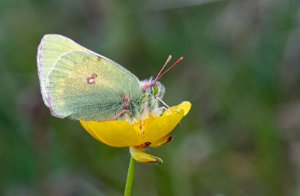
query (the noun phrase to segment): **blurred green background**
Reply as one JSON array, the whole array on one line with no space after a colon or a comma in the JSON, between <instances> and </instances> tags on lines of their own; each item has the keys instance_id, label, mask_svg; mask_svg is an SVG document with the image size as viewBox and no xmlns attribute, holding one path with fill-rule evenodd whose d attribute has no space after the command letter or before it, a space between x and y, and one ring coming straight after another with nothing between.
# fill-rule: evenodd
<instances>
[{"instance_id":1,"label":"blurred green background","mask_svg":"<svg viewBox=\"0 0 300 196\"><path fill-rule=\"evenodd\" d=\"M167 145L157 149L150 149L150 153L161 157L165 163L161 165L138 164L134 187L133 195L212 195L216 196L239 195L300 195L300 37L300 0L170 0L166 1L154 0L150 1L94 0L51 0L47 1L31 0L0 0L0 82L1 86L0 107L0 195L8 196L31 195L69 196L74 195L122 195L124 187L129 158L128 148L112 148L96 141L83 130L77 121L63 120L52 117L42 101L37 73L36 58L36 50L42 36L49 33L62 34L89 48L122 64L141 79L156 75L169 53L175 58L184 56L185 60L160 81L168 88L164 99L170 106L189 99L193 104L191 112L173 132L174 140Z\"/></svg>"}]
</instances>

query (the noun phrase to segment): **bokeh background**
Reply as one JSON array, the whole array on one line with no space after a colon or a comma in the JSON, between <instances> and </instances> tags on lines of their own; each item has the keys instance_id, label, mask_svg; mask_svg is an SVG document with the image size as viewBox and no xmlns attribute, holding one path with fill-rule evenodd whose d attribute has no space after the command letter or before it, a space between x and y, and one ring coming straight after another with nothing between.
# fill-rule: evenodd
<instances>
[{"instance_id":1,"label":"bokeh background","mask_svg":"<svg viewBox=\"0 0 300 196\"><path fill-rule=\"evenodd\" d=\"M58 119L51 116L40 95L36 64L36 49L43 34L54 33L62 34L95 51L114 60L123 65L141 79L156 75L169 53L175 58L184 56L185 60L161 80L168 90L164 100L170 105L174 105L188 99L193 105L191 112L173 132L174 140L166 146L156 149L150 149L150 153L162 157L165 163L161 165L137 164L133 195L213 195L217 196L238 195L300 195L300 37L300 0L154 0L150 1L96 0L51 0L47 1L29 0L0 0L0 7L0 195L8 196L31 195L69 196L74 195L122 195L125 181L129 158L128 148L112 148L98 142L86 133L76 121Z\"/></svg>"}]
</instances>

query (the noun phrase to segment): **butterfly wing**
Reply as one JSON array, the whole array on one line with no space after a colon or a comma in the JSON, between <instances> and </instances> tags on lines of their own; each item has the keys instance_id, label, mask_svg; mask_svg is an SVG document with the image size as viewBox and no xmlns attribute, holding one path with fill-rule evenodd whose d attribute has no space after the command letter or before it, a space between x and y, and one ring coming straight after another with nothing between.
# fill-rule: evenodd
<instances>
[{"instance_id":1,"label":"butterfly wing","mask_svg":"<svg viewBox=\"0 0 300 196\"><path fill-rule=\"evenodd\" d=\"M142 92L138 78L121 66L112 61L89 52L79 51L71 51L61 56L53 66L49 73L45 88L47 94L49 107L53 115L60 118L69 117L73 119L90 120L105 120L110 119L123 110L123 105L124 98L128 98L132 100L136 100L141 96Z\"/></svg>"},{"instance_id":2,"label":"butterfly wing","mask_svg":"<svg viewBox=\"0 0 300 196\"><path fill-rule=\"evenodd\" d=\"M61 55L67 52L72 51L84 51L85 49L71 40L63 36L54 34L48 34L50 35L45 35L42 39L38 49L37 57L38 71L40 83L42 96L46 105L49 106L48 101L48 99L45 87L46 80L52 67L59 57Z\"/></svg>"},{"instance_id":3,"label":"butterfly wing","mask_svg":"<svg viewBox=\"0 0 300 196\"><path fill-rule=\"evenodd\" d=\"M64 36L56 34L46 34L42 39L40 44L38 48L37 59L38 68L38 72L40 83L41 91L43 98L44 101L47 106L49 106L48 101L48 99L45 86L46 86L46 81L50 71L52 67L61 55L71 51L84 51L103 57L101 58L106 58L87 49L76 43L72 40Z\"/></svg>"}]
</instances>

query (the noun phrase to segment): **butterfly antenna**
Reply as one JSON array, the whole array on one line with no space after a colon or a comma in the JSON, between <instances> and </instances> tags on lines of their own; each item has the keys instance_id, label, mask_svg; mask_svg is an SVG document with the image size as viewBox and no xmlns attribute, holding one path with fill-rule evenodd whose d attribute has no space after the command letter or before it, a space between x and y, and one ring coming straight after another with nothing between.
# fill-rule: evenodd
<instances>
[{"instance_id":1,"label":"butterfly antenna","mask_svg":"<svg viewBox=\"0 0 300 196\"><path fill-rule=\"evenodd\" d=\"M153 83L154 84L157 82L160 75L166 66L170 61L172 59L172 55L169 55L166 60L163 66L157 75Z\"/></svg>"},{"instance_id":2,"label":"butterfly antenna","mask_svg":"<svg viewBox=\"0 0 300 196\"><path fill-rule=\"evenodd\" d=\"M161 79L161 77L174 67L184 59L184 57L180 57L177 61L166 70L162 73L161 72L155 80L155 82Z\"/></svg>"}]
</instances>

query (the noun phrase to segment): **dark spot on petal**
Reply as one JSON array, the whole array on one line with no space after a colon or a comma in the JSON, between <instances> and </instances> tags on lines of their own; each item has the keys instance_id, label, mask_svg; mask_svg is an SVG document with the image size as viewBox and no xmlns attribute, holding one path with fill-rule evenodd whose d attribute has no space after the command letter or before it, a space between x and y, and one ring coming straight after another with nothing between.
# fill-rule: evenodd
<instances>
[{"instance_id":1,"label":"dark spot on petal","mask_svg":"<svg viewBox=\"0 0 300 196\"><path fill-rule=\"evenodd\" d=\"M173 138L173 136L169 136L166 143L169 143Z\"/></svg>"},{"instance_id":2,"label":"dark spot on petal","mask_svg":"<svg viewBox=\"0 0 300 196\"><path fill-rule=\"evenodd\" d=\"M145 147L147 147L151 145L151 142L146 142L144 143Z\"/></svg>"}]
</instances>

